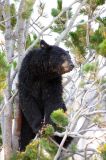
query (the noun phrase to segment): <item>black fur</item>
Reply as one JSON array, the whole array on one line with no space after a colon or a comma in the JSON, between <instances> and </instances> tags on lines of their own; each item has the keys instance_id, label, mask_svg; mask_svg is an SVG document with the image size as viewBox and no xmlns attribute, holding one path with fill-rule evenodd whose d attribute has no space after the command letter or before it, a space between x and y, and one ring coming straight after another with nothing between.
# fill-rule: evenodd
<instances>
[{"instance_id":1,"label":"black fur","mask_svg":"<svg viewBox=\"0 0 106 160\"><path fill-rule=\"evenodd\" d=\"M42 122L45 118L45 123L52 123L50 118L50 114L55 110L56 110L61 107L64 111L66 111L66 107L63 100L62 95L63 90L62 83L62 79L61 75L72 70L74 66L68 53L64 50L63 49L56 46L52 46L48 45L45 41L42 40L40 44L42 46L38 49L34 49L27 54L23 60L19 74L19 103L22 113L22 125L20 139L20 150L24 150L26 146L30 141L30 140L34 138L36 134L39 130L41 128ZM68 63L68 68L63 69L62 65L66 60Z\"/></svg>"}]
</instances>

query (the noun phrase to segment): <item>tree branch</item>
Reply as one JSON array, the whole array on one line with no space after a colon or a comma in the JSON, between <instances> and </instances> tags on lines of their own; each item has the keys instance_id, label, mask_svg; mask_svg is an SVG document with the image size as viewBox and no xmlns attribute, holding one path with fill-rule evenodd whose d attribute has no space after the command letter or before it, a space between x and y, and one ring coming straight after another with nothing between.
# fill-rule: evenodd
<instances>
[{"instance_id":1,"label":"tree branch","mask_svg":"<svg viewBox=\"0 0 106 160\"><path fill-rule=\"evenodd\" d=\"M61 34L57 39L55 45L59 45L59 44L64 38L65 37L66 39L66 36L70 30L71 30L74 23L76 19L79 14L80 11L82 7L86 2L88 0L83 0L78 7L77 10L71 19L68 26L67 27Z\"/></svg>"},{"instance_id":2,"label":"tree branch","mask_svg":"<svg viewBox=\"0 0 106 160\"><path fill-rule=\"evenodd\" d=\"M80 1L78 0L74 0L74 2L72 2L69 6L69 7L64 8L60 13L59 15L54 18L53 19L48 26L47 26L43 29L42 30L38 35L37 38L32 44L25 52L26 55L36 44L39 40L40 38L47 29L51 27L54 22L65 12L70 9L71 9L71 7L76 3Z\"/></svg>"}]
</instances>

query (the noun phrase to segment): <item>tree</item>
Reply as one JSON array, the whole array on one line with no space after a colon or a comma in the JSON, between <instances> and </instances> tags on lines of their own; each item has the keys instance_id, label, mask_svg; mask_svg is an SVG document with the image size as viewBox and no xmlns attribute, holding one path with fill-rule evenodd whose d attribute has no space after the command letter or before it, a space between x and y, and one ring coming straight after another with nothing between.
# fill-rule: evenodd
<instances>
[{"instance_id":1,"label":"tree","mask_svg":"<svg viewBox=\"0 0 106 160\"><path fill-rule=\"evenodd\" d=\"M106 60L106 17L101 16L106 10L105 4L105 0L84 0L82 1L78 0L70 1L70 5L68 7L64 8L62 0L57 0L57 8L51 8L51 14L53 17L52 21L50 22L48 26L44 27L40 20L42 17L47 18L44 12L45 4L39 2L39 6L33 7L38 3L34 0L26 0L16 1L14 0L12 4L9 0L5 0L0 2L0 29L5 41L1 43L0 60L0 92L1 100L0 104L1 108L0 116L2 117L1 120L2 135L4 152L4 159L6 160L10 159L12 152L18 148L19 128L17 121L19 118L20 112L18 104L18 98L17 77L21 63L23 58L28 52L31 48L38 46L39 39L47 34L49 36L48 32L52 33L57 33L57 37L55 43L57 46L61 42L69 49L70 49L74 57L76 66L73 75L65 77L65 83L64 81L65 90L65 94L64 94L67 106L69 106L69 124L65 127L65 131L61 132L62 133L57 132L53 133L60 136L64 135L63 139L59 147L58 145L53 159L57 160L60 156L60 159L64 159L68 157L76 158L75 155L79 155L83 157L91 159L94 155L97 158L98 153L96 148L90 148L89 144L99 139L102 145L103 140L99 137L95 137L94 135L87 136L86 133L91 132L98 131L102 130L102 137L105 137L106 132L105 129L105 120L106 88L106 74L105 70ZM63 147L64 142L67 136L72 136L74 139L70 150L64 150ZM87 139L85 147L81 151L78 147L78 143L82 139ZM33 12L34 10L38 11L38 15L34 19ZM99 74L103 69L104 71L103 76L99 76ZM96 29L91 22L98 25ZM42 145L46 143L43 138ZM34 145L38 145L38 140L37 140ZM100 152L105 154L105 149ZM73 9L76 4L77 10ZM80 123L80 128L76 129L79 125ZM82 16L80 21L77 20ZM62 150L64 154L60 154ZM70 89L66 88L70 87Z\"/></svg>"}]
</instances>

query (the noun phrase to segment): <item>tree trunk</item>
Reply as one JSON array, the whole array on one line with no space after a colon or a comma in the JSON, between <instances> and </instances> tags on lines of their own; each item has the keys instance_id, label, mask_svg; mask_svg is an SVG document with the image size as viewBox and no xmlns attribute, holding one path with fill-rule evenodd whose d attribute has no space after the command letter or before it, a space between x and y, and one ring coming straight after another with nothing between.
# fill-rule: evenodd
<instances>
[{"instance_id":1,"label":"tree trunk","mask_svg":"<svg viewBox=\"0 0 106 160\"><path fill-rule=\"evenodd\" d=\"M11 156L12 152L12 104L10 103L8 103L8 98L6 97L9 97L7 90L5 92L5 104L6 106L4 112L4 126L3 137L3 141L4 155L4 160L9 160Z\"/></svg>"},{"instance_id":2,"label":"tree trunk","mask_svg":"<svg viewBox=\"0 0 106 160\"><path fill-rule=\"evenodd\" d=\"M14 114L13 127L12 142L13 151L15 152L16 151L19 149L19 140L21 128L21 113L19 107L19 99L18 94L15 98L15 103Z\"/></svg>"}]
</instances>

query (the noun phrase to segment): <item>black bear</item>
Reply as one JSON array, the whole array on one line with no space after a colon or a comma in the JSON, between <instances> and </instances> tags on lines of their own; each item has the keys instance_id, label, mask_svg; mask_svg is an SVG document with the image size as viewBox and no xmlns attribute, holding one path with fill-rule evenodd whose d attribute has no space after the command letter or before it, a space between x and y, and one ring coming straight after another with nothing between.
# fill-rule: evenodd
<instances>
[{"instance_id":1,"label":"black bear","mask_svg":"<svg viewBox=\"0 0 106 160\"><path fill-rule=\"evenodd\" d=\"M42 122L45 121L45 123L47 123L51 124L52 123L50 117L51 113L55 110L59 109L60 107L65 111L66 111L66 107L62 97L63 88L62 85L62 74L66 73L72 70L74 66L71 60L71 58L68 52L61 48L57 46L53 45L48 45L44 40L40 40L40 48L38 49L33 49L27 54L23 60L20 70L19 75L19 104L22 114L22 122L20 140L20 151L24 150L27 144L34 138L36 134L42 126Z\"/></svg>"}]
</instances>

